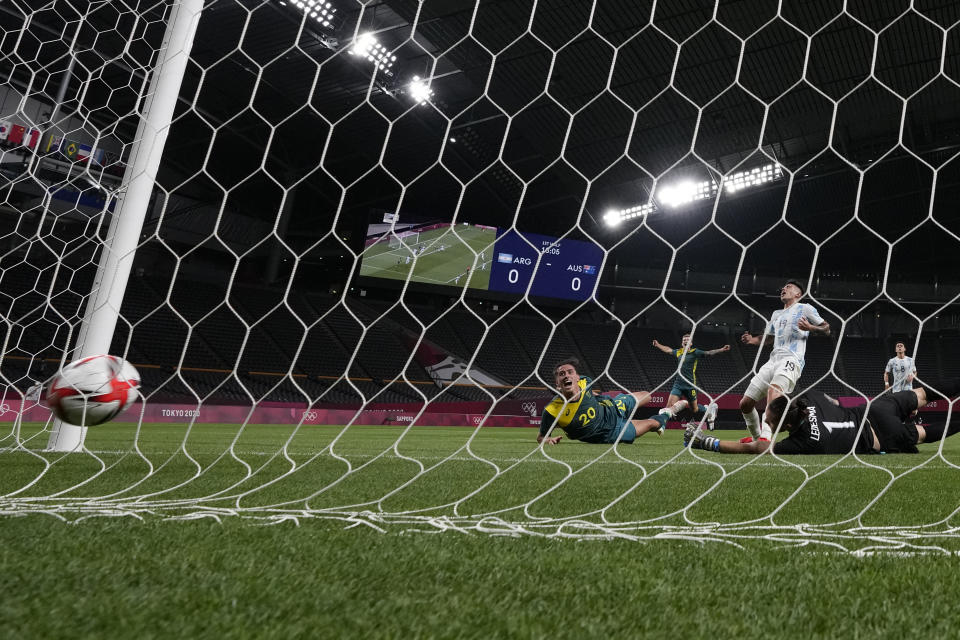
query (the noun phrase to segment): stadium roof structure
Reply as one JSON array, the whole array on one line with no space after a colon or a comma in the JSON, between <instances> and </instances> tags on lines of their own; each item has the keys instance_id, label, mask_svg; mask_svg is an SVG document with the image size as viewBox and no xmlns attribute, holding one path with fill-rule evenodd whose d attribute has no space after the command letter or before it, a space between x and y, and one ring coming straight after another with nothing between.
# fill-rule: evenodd
<instances>
[{"instance_id":1,"label":"stadium roof structure","mask_svg":"<svg viewBox=\"0 0 960 640\"><path fill-rule=\"evenodd\" d=\"M752 0L711 1L660 2L625 0L539 0L488 1L475 10L473 0L384 0L372 3L330 0L338 16L329 29L310 19L290 0L212 0L203 12L159 180L171 193L164 233L189 235L190 227L210 218L196 213L223 200L236 223L221 234L226 245L244 246L248 229L272 224L283 205L283 234L294 249L304 251L330 230L339 206L338 233L356 244L372 211L394 211L449 219L459 206L459 219L551 234L591 235L610 248L636 225L605 228L603 212L656 200L656 187L678 180L719 180L722 175L776 161L795 176L788 179L649 217L647 226L675 246L715 219L716 225L685 250L684 260L707 265L739 260L739 243L757 242L748 260L757 266L789 260L782 247L796 246L806 264L815 250L798 232L827 245L831 269L865 268L884 240L893 241L933 212L938 221L955 229L960 205L960 53L960 6L942 0L892 1L842 0L784 0L779 17L776 2ZM129 141L135 132L136 89L160 42L169 1L124 2L57 1L33 14L28 30L35 40L15 45L41 65L47 78L39 83L23 66L12 65L8 81L50 104L69 61L61 34L83 16L76 43L78 79L88 59L104 71L68 94L63 110L84 113L89 122ZM952 245L933 229L903 243L900 270L929 272ZM623 264L666 264L670 249L644 229L612 252ZM388 71L349 53L353 42L369 32L397 59ZM428 80L434 96L419 106L404 91L414 74ZM0 28L11 32L23 15L8 3L0 4ZM142 46L119 51L128 29L142 30ZM328 238L312 256L339 254L339 244ZM128 5L143 17L132 23Z\"/></svg>"}]
</instances>

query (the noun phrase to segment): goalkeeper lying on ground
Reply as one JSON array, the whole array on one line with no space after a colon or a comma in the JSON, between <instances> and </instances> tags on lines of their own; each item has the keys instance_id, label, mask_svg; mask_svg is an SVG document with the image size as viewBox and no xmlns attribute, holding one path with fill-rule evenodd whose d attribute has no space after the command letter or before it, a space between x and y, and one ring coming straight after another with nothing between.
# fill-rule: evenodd
<instances>
[{"instance_id":1,"label":"goalkeeper lying on ground","mask_svg":"<svg viewBox=\"0 0 960 640\"><path fill-rule=\"evenodd\" d=\"M592 389L592 380L576 373L580 362L570 357L554 366L555 384L562 395L555 398L545 407L537 440L538 443L557 444L563 436L548 436L554 426L560 427L569 438L589 443L632 443L634 439L649 431L656 431L661 435L672 413L659 414L648 420L631 420L634 410L647 403L651 395L646 392L620 394L612 398L595 395Z\"/></svg>"},{"instance_id":2,"label":"goalkeeper lying on ground","mask_svg":"<svg viewBox=\"0 0 960 640\"><path fill-rule=\"evenodd\" d=\"M703 436L696 423L690 423L684 435L684 445L705 450L726 453L762 454L771 448L776 455L810 454L883 453L917 453L916 444L937 441L960 431L960 419L949 425L916 425L911 420L911 415L927 403L927 396L938 397L942 394L952 398L960 393L960 379L954 379L926 388L922 387L911 390L884 394L874 400L869 406L841 407L837 401L821 392L812 390L788 403L786 396L779 396L769 404L766 411L766 424L777 425L783 416L782 430L788 432L788 437L777 442L759 440L745 443Z\"/></svg>"}]
</instances>

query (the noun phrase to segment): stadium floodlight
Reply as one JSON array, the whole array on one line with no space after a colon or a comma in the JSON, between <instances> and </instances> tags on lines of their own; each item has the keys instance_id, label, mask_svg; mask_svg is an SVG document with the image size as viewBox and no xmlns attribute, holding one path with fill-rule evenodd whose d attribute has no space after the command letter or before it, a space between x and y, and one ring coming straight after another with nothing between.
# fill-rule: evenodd
<instances>
[{"instance_id":1,"label":"stadium floodlight","mask_svg":"<svg viewBox=\"0 0 960 640\"><path fill-rule=\"evenodd\" d=\"M293 0L293 4L307 16L326 28L332 28L334 16L336 9L331 3L324 0Z\"/></svg>"},{"instance_id":2,"label":"stadium floodlight","mask_svg":"<svg viewBox=\"0 0 960 640\"><path fill-rule=\"evenodd\" d=\"M695 197L695 200L714 198L718 190L718 184L712 180L707 181L703 181L697 184L697 189Z\"/></svg>"},{"instance_id":3,"label":"stadium floodlight","mask_svg":"<svg viewBox=\"0 0 960 640\"><path fill-rule=\"evenodd\" d=\"M669 208L675 208L685 204L700 200L713 199L721 187L713 179L697 182L687 180L682 182L663 186L656 191L656 199L663 206ZM751 169L734 173L722 178L721 184L728 193L734 193L743 189L782 179L783 175L782 167L776 162Z\"/></svg>"},{"instance_id":4,"label":"stadium floodlight","mask_svg":"<svg viewBox=\"0 0 960 640\"><path fill-rule=\"evenodd\" d=\"M696 186L693 182L685 181L672 185L667 185L657 190L657 198L662 205L672 208L693 201L696 194Z\"/></svg>"},{"instance_id":5,"label":"stadium floodlight","mask_svg":"<svg viewBox=\"0 0 960 640\"><path fill-rule=\"evenodd\" d=\"M408 94L419 104L423 104L428 101L433 96L433 92L426 81L417 76L413 76L412 80L408 85Z\"/></svg>"},{"instance_id":6,"label":"stadium floodlight","mask_svg":"<svg viewBox=\"0 0 960 640\"><path fill-rule=\"evenodd\" d=\"M712 198L716 193L718 188L717 183L710 180L695 183L691 181L684 181L674 185L667 185L657 190L657 199L664 207L673 208L695 201Z\"/></svg>"},{"instance_id":7,"label":"stadium floodlight","mask_svg":"<svg viewBox=\"0 0 960 640\"><path fill-rule=\"evenodd\" d=\"M614 209L610 209L604 214L603 219L608 226L617 226L620 222L634 218L646 216L653 212L657 209L656 205L652 203L638 205L620 210Z\"/></svg>"},{"instance_id":8,"label":"stadium floodlight","mask_svg":"<svg viewBox=\"0 0 960 640\"><path fill-rule=\"evenodd\" d=\"M365 58L373 63L379 69L388 70L396 61L396 55L389 52L378 40L372 33L364 33L357 38L349 51L350 54L358 57Z\"/></svg>"},{"instance_id":9,"label":"stadium floodlight","mask_svg":"<svg viewBox=\"0 0 960 640\"><path fill-rule=\"evenodd\" d=\"M760 185L769 182L782 179L783 175L782 168L778 163L774 163L744 171L733 173L723 179L723 183L725 190L729 193L734 193L748 187Z\"/></svg>"},{"instance_id":10,"label":"stadium floodlight","mask_svg":"<svg viewBox=\"0 0 960 640\"><path fill-rule=\"evenodd\" d=\"M378 41L375 36L369 33L366 33L359 36L355 41L349 52L351 55L360 56L367 56L371 47Z\"/></svg>"}]
</instances>

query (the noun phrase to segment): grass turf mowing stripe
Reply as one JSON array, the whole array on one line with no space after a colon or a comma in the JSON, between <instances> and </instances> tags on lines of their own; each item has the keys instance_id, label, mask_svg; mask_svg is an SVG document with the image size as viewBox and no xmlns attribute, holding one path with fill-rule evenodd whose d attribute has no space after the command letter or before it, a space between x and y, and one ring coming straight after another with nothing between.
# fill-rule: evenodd
<instances>
[{"instance_id":1,"label":"grass turf mowing stripe","mask_svg":"<svg viewBox=\"0 0 960 640\"><path fill-rule=\"evenodd\" d=\"M381 535L365 527L343 530L340 523L319 522L306 526L251 527L241 522L146 522L98 519L73 527L39 515L1 520L5 541L0 547L0 586L5 594L0 609L7 637L400 637L573 637L596 636L791 638L801 634L812 637L905 637L919 632L932 637L953 637L953 618L941 607L917 607L919 593L953 594L960 558L940 554L908 558L839 556L757 543L742 551L675 540L635 544L624 541L578 543L564 539L476 537L456 534L439 536Z\"/></svg>"},{"instance_id":2,"label":"grass turf mowing stripe","mask_svg":"<svg viewBox=\"0 0 960 640\"><path fill-rule=\"evenodd\" d=\"M63 493L65 501L116 494L125 499L201 501L212 504L227 498L241 508L260 508L278 504L300 504L298 508L327 509L360 504L374 511L394 512L441 507L437 512L457 516L506 511L517 521L602 512L608 521L632 522L663 518L686 508L691 521L729 523L767 517L778 509L776 524L828 523L854 518L883 492L861 521L873 525L924 525L950 517L957 501L948 488L957 484L960 448L948 440L943 459L935 456L936 445L927 445L920 456L870 456L861 461L823 456L778 461L771 457L700 455L700 460L680 448L680 432L670 432L663 438L642 438L635 445L612 448L568 443L538 451L530 429L434 427L368 427L264 425L144 424L138 444L141 454L130 453L136 425L110 424L91 430L89 445L95 451L117 451L125 453L61 454L15 451L0 453L5 472L0 479L0 494L15 492L18 499ZM41 425L23 425L24 436L37 432ZM280 452L286 442L289 451L270 460L269 451ZM464 447L474 434L469 446L476 457L466 455ZM337 438L332 455L327 447ZM682 517L670 522L683 525Z\"/></svg>"}]
</instances>

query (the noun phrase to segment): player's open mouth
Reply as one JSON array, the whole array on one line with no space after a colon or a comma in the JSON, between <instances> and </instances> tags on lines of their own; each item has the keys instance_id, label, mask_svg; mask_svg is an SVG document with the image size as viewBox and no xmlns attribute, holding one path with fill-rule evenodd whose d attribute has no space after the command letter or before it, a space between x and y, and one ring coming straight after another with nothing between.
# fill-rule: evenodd
<instances>
[{"instance_id":1,"label":"player's open mouth","mask_svg":"<svg viewBox=\"0 0 960 640\"><path fill-rule=\"evenodd\" d=\"M565 378L561 380L561 384L563 388L568 389L568 388L572 388L574 384L574 380L571 378Z\"/></svg>"}]
</instances>

